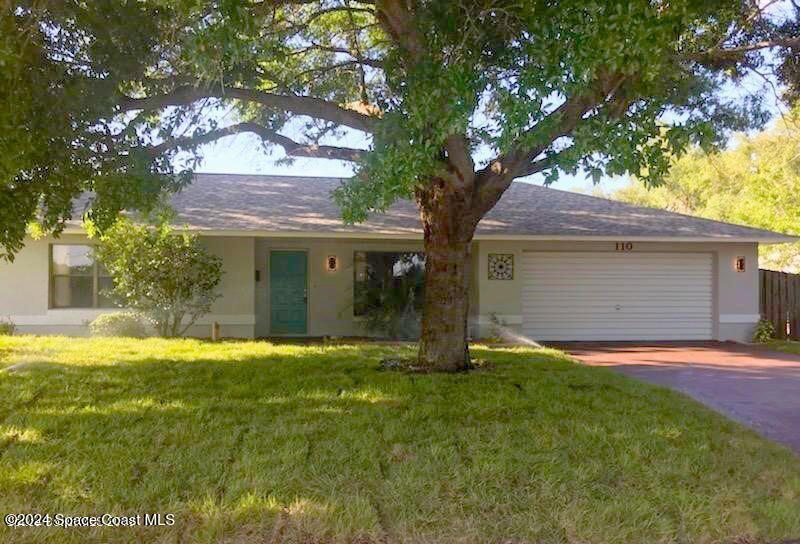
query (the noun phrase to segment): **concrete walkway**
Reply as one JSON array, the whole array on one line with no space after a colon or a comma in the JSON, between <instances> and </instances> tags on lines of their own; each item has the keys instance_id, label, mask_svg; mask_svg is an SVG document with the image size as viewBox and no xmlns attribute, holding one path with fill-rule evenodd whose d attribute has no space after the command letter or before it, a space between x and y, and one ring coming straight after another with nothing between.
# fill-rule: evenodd
<instances>
[{"instance_id":1,"label":"concrete walkway","mask_svg":"<svg viewBox=\"0 0 800 544\"><path fill-rule=\"evenodd\" d=\"M786 444L800 454L800 356L781 353L754 346L715 342L687 343L581 343L561 344L557 346L587 364L610 367L632 377L673 388L688 395L735 420L749 426L767 437Z\"/></svg>"}]
</instances>

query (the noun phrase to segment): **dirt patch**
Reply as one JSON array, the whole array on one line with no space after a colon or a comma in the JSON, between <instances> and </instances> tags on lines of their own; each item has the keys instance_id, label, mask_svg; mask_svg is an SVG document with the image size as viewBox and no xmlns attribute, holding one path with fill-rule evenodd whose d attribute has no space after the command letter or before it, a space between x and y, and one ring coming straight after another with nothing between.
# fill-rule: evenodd
<instances>
[{"instance_id":1,"label":"dirt patch","mask_svg":"<svg viewBox=\"0 0 800 544\"><path fill-rule=\"evenodd\" d=\"M417 360L413 358L388 358L380 360L377 370L382 371L391 371L420 374L429 374L439 372L433 368L418 365ZM454 371L459 373L491 370L495 365L486 361L473 359L467 367Z\"/></svg>"}]
</instances>

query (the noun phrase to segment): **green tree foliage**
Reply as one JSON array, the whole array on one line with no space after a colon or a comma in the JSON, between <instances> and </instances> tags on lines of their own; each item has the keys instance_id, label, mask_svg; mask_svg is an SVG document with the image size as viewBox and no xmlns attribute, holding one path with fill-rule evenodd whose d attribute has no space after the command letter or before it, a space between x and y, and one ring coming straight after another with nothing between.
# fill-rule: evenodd
<instances>
[{"instance_id":1,"label":"green tree foliage","mask_svg":"<svg viewBox=\"0 0 800 544\"><path fill-rule=\"evenodd\" d=\"M210 312L212 304L219 296L217 289L222 277L222 262L220 258L209 253L200 243L197 236L187 232L177 233L165 222L156 227L136 225L126 219L121 219L104 233L96 250L97 257L113 277L114 287L112 294L121 305L142 313L152 322L160 335L168 337L181 336L202 316Z\"/></svg>"},{"instance_id":2,"label":"green tree foliage","mask_svg":"<svg viewBox=\"0 0 800 544\"><path fill-rule=\"evenodd\" d=\"M280 146L290 155L357 160L363 173L337 193L349 220L362 220L370 210L383 209L399 197L411 197L434 176L454 171L485 187L485 209L513 178L529 173L585 170L592 175L634 173L656 182L666 171L665 151L679 151L692 142L719 143L728 130L764 121L757 99L726 99L717 91L752 69L773 69L794 95L796 74L796 13L770 19L755 2L736 0L657 2L471 2L307 0L268 2L169 0L70 2L17 0L4 3L0 17L0 98L6 106L0 112L0 243L7 256L19 249L27 221L40 220L47 230L58 229L73 213L70 199L89 189L95 196L86 210L101 228L110 226L119 207L146 207L162 185L176 191L187 178L174 181L171 159L178 150L196 151L200 144L234 133L250 132L262 137L265 148ZM367 132L368 151L323 145L352 130ZM681 120L660 131L659 119L668 111ZM473 172L463 172L479 149L486 158ZM237 122L221 127L218 113L232 109ZM296 142L284 131L290 124L302 137Z\"/></svg>"},{"instance_id":3,"label":"green tree foliage","mask_svg":"<svg viewBox=\"0 0 800 544\"><path fill-rule=\"evenodd\" d=\"M800 234L800 111L796 111L768 130L751 136L739 135L728 150L718 153L707 153L697 148L675 161L662 186L648 189L636 180L627 186L613 193L612 197L626 202L791 234ZM760 247L761 267L800 273L800 244L781 244Z\"/></svg>"},{"instance_id":4,"label":"green tree foliage","mask_svg":"<svg viewBox=\"0 0 800 544\"><path fill-rule=\"evenodd\" d=\"M135 135L128 135L115 121L114 104L122 82L141 76L153 57L151 50L157 43L151 39L158 25L148 12L131 3L91 2L91 9L82 9L65 2L5 2L0 5L0 124L0 258L11 258L21 247L28 223L35 221L46 231L60 232L65 221L76 215L72 200L84 191L94 191L90 208L77 210L78 215L85 212L101 229L110 226L122 208L150 209L163 189L176 190L186 181L187 176L165 177L173 169L167 160L144 153ZM106 20L111 26L102 28Z\"/></svg>"}]
</instances>

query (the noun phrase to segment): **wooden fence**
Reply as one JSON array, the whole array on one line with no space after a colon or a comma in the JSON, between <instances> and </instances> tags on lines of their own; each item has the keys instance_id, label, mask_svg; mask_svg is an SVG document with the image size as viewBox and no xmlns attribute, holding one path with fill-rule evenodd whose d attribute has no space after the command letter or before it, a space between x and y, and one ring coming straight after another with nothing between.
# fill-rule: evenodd
<instances>
[{"instance_id":1,"label":"wooden fence","mask_svg":"<svg viewBox=\"0 0 800 544\"><path fill-rule=\"evenodd\" d=\"M760 312L762 316L772 322L779 337L783 338L800 339L800 274L792 274L761 269L759 273L760 285Z\"/></svg>"}]
</instances>

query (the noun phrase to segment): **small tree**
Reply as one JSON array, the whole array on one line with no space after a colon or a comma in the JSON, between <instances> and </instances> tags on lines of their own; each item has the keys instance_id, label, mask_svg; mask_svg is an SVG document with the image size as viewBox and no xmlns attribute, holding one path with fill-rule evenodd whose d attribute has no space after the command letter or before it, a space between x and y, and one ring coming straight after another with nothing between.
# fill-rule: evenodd
<instances>
[{"instance_id":1,"label":"small tree","mask_svg":"<svg viewBox=\"0 0 800 544\"><path fill-rule=\"evenodd\" d=\"M160 335L168 337L181 336L203 315L209 313L213 302L220 296L216 290L222 277L222 263L220 258L209 253L199 242L197 236L186 232L176 232L165 222L153 227L135 225L127 219L121 219L101 237L95 252L98 259L113 277L114 287L111 293L122 305L138 311L151 320Z\"/></svg>"}]
</instances>

